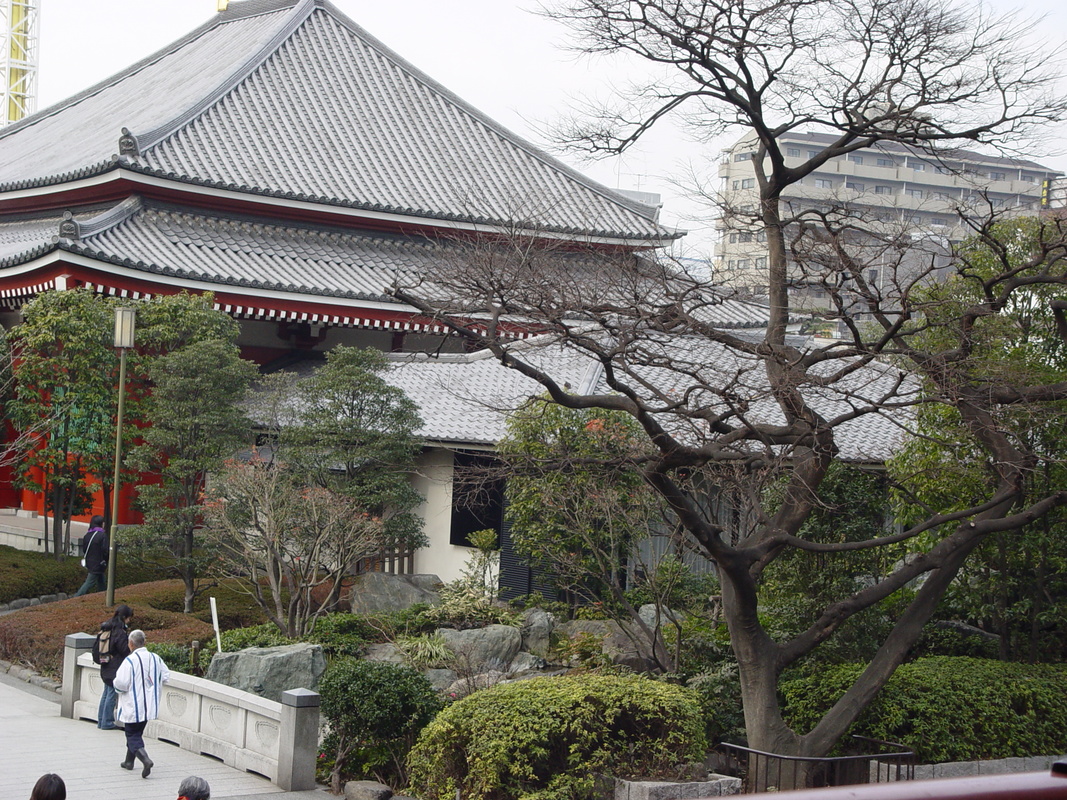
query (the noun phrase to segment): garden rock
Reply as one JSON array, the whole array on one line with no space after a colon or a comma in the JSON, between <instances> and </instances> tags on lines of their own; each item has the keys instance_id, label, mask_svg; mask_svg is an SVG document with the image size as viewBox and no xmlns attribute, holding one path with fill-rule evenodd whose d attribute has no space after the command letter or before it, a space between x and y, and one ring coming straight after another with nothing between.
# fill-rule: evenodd
<instances>
[{"instance_id":1,"label":"garden rock","mask_svg":"<svg viewBox=\"0 0 1067 800\"><path fill-rule=\"evenodd\" d=\"M215 653L207 672L207 679L279 702L283 691L297 688L316 689L326 666L322 646L303 643L266 648L250 648L234 653Z\"/></svg>"},{"instance_id":2,"label":"garden rock","mask_svg":"<svg viewBox=\"0 0 1067 800\"><path fill-rule=\"evenodd\" d=\"M368 645L364 652L363 658L368 661L401 664L405 662L403 653L396 645L389 643L381 643Z\"/></svg>"},{"instance_id":3,"label":"garden rock","mask_svg":"<svg viewBox=\"0 0 1067 800\"><path fill-rule=\"evenodd\" d=\"M436 668L425 670L422 674L429 682L435 691L442 692L448 689L457 679L457 675L453 670Z\"/></svg>"},{"instance_id":4,"label":"garden rock","mask_svg":"<svg viewBox=\"0 0 1067 800\"><path fill-rule=\"evenodd\" d=\"M518 673L542 670L547 664L546 659L528 652L519 652L510 664L510 671L513 673Z\"/></svg>"},{"instance_id":5,"label":"garden rock","mask_svg":"<svg viewBox=\"0 0 1067 800\"><path fill-rule=\"evenodd\" d=\"M506 673L495 670L485 672L458 679L446 689L445 695L455 699L461 699L476 691L482 690L499 684L508 682Z\"/></svg>"},{"instance_id":6,"label":"garden rock","mask_svg":"<svg viewBox=\"0 0 1067 800\"><path fill-rule=\"evenodd\" d=\"M356 579L350 597L351 611L355 613L370 613L402 610L419 603L434 605L440 602L438 590L441 584L440 577L431 574L411 575L396 575L379 572L364 573Z\"/></svg>"},{"instance_id":7,"label":"garden rock","mask_svg":"<svg viewBox=\"0 0 1067 800\"><path fill-rule=\"evenodd\" d=\"M381 783L365 780L347 782L344 787L344 795L346 800L390 800L394 794L391 788Z\"/></svg>"},{"instance_id":8,"label":"garden rock","mask_svg":"<svg viewBox=\"0 0 1067 800\"><path fill-rule=\"evenodd\" d=\"M647 639L636 627L630 628L631 636L618 622L611 620L573 620L557 625L558 632L570 638L575 638L584 632L602 639L602 651L614 664L628 667L639 672L646 671L654 665L639 649L633 641L643 642L647 651Z\"/></svg>"},{"instance_id":9,"label":"garden rock","mask_svg":"<svg viewBox=\"0 0 1067 800\"><path fill-rule=\"evenodd\" d=\"M483 672L489 670L506 670L520 650L522 643L522 637L519 629L509 626L496 624L482 628L459 631L452 629L442 628L437 631L456 654L459 667L468 672Z\"/></svg>"},{"instance_id":10,"label":"garden rock","mask_svg":"<svg viewBox=\"0 0 1067 800\"><path fill-rule=\"evenodd\" d=\"M552 614L541 609L535 608L527 610L524 614L524 621L521 629L523 650L538 656L547 656L549 650L551 634L555 624L555 620Z\"/></svg>"},{"instance_id":11,"label":"garden rock","mask_svg":"<svg viewBox=\"0 0 1067 800\"><path fill-rule=\"evenodd\" d=\"M656 625L656 612L657 606L654 604L645 604L640 607L638 614L640 618L650 629L654 629ZM680 616L677 612L665 607L660 607L659 610L660 617L659 622L661 628L680 620Z\"/></svg>"}]
</instances>

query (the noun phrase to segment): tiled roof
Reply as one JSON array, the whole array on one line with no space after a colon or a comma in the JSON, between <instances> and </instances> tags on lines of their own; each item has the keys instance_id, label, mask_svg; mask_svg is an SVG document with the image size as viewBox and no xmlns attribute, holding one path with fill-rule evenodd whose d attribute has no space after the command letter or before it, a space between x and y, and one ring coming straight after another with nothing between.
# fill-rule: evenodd
<instances>
[{"instance_id":1,"label":"tiled roof","mask_svg":"<svg viewBox=\"0 0 1067 800\"><path fill-rule=\"evenodd\" d=\"M173 179L213 187L431 219L486 224L532 222L543 229L571 234L663 242L674 235L654 222L655 210L587 179L488 119L381 44L324 0L244 0L165 49L95 87L0 132L0 190L57 182L119 166Z\"/></svg>"},{"instance_id":2,"label":"tiled roof","mask_svg":"<svg viewBox=\"0 0 1067 800\"><path fill-rule=\"evenodd\" d=\"M519 406L526 398L543 393L539 384L485 354L436 358L395 356L394 367L387 379L401 388L421 406L424 423L422 435L429 440L457 444L494 444L504 435L506 412ZM765 372L759 359L747 358L708 341L676 336L669 346L673 358L682 360L701 377L707 388L691 394L689 403L725 411L733 401L753 422L774 424L782 421L782 413L767 391ZM907 407L864 413L835 427L835 440L844 459L863 462L882 462L900 445L913 416ZM881 364L870 364L827 388L803 390L805 395L819 413L829 420L876 403L898 386L899 372ZM529 340L521 345L527 355L576 392L609 392L600 369L589 357L553 344L538 348L538 340ZM641 368L641 376L669 397L681 397L685 389L694 386L694 380L675 371ZM689 422L671 421L666 414L665 425L690 442L703 435ZM898 390L904 400L912 398L910 383Z\"/></svg>"}]
</instances>

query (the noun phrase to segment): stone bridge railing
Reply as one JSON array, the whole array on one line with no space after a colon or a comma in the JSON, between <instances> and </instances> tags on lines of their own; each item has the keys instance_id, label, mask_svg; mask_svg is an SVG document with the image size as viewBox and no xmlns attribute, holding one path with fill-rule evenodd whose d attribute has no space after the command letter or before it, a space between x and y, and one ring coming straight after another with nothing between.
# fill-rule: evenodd
<instances>
[{"instance_id":1,"label":"stone bridge railing","mask_svg":"<svg viewBox=\"0 0 1067 800\"><path fill-rule=\"evenodd\" d=\"M230 766L265 776L286 791L315 789L315 767L318 750L319 714L319 695L304 688L284 692L280 703L204 679L172 671L170 680L164 687L158 719L148 723L146 735L219 760ZM63 669L62 717L97 721L98 704L103 688L98 666L92 662L91 650L95 637L84 632L66 636Z\"/></svg>"}]
</instances>

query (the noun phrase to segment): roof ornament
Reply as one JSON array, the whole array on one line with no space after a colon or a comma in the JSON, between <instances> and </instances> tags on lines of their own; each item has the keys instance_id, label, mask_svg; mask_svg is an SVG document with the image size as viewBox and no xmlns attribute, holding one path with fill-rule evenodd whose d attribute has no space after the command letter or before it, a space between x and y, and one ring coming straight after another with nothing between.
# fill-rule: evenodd
<instances>
[{"instance_id":1,"label":"roof ornament","mask_svg":"<svg viewBox=\"0 0 1067 800\"><path fill-rule=\"evenodd\" d=\"M80 225L78 221L74 219L73 213L69 210L64 212L62 220L59 226L59 237L74 240L79 240L81 235Z\"/></svg>"},{"instance_id":2,"label":"roof ornament","mask_svg":"<svg viewBox=\"0 0 1067 800\"><path fill-rule=\"evenodd\" d=\"M140 151L137 136L131 132L128 128L123 127L119 142L119 154L125 156L140 157Z\"/></svg>"}]
</instances>

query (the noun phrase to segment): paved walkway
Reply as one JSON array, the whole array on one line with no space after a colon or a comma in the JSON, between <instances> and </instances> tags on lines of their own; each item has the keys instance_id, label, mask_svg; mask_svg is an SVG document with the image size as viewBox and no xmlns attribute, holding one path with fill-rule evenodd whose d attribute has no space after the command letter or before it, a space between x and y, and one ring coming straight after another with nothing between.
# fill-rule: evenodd
<instances>
[{"instance_id":1,"label":"paved walkway","mask_svg":"<svg viewBox=\"0 0 1067 800\"><path fill-rule=\"evenodd\" d=\"M275 800L330 800L324 790L286 793L264 778L229 767L215 760L151 739L145 743L155 765L148 780L140 777L140 764L133 773L118 767L125 755L125 740L121 731L101 731L93 723L60 718L59 697L0 673L0 746L3 768L0 772L0 799L21 800L29 797L34 783L44 773L55 772L65 780L68 800L175 800L180 782L189 775L198 775L208 780L213 798L241 798L247 800L272 800L267 795L281 795Z\"/></svg>"}]
</instances>

